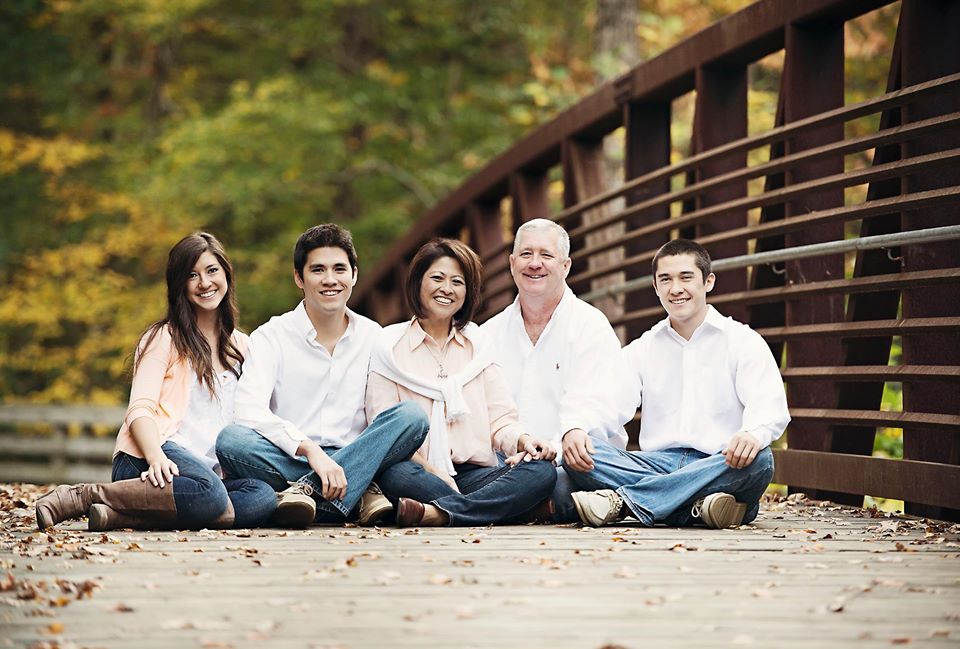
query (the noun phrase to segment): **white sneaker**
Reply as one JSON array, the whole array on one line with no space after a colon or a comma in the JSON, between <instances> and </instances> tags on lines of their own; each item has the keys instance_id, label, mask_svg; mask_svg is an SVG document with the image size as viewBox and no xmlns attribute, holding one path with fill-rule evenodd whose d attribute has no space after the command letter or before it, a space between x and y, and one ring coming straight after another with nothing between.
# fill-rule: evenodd
<instances>
[{"instance_id":1,"label":"white sneaker","mask_svg":"<svg viewBox=\"0 0 960 649\"><path fill-rule=\"evenodd\" d=\"M626 516L622 513L623 507L623 499L615 491L607 489L606 490L573 492L572 496L576 509L581 520L584 524L597 527L613 522L622 520Z\"/></svg>"},{"instance_id":2,"label":"white sneaker","mask_svg":"<svg viewBox=\"0 0 960 649\"><path fill-rule=\"evenodd\" d=\"M362 526L369 526L381 521L386 515L393 511L393 505L382 493L381 489L375 483L371 483L363 494L360 502L357 523Z\"/></svg>"},{"instance_id":3,"label":"white sneaker","mask_svg":"<svg viewBox=\"0 0 960 649\"><path fill-rule=\"evenodd\" d=\"M691 510L691 515L695 518L700 518L707 527L718 529L722 529L739 526L742 522L746 512L746 504L737 502L731 494L719 492L707 496L694 504Z\"/></svg>"},{"instance_id":4,"label":"white sneaker","mask_svg":"<svg viewBox=\"0 0 960 649\"><path fill-rule=\"evenodd\" d=\"M310 485L300 482L293 482L289 488L277 494L278 498L278 505L273 518L277 525L284 527L304 528L312 523L316 514L316 503L312 496L314 490Z\"/></svg>"}]
</instances>

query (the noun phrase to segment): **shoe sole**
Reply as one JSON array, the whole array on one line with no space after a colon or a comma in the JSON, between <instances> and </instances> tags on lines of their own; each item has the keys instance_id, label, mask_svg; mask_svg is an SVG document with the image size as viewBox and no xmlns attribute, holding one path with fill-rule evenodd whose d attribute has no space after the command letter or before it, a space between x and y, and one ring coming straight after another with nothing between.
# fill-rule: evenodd
<instances>
[{"instance_id":1,"label":"shoe sole","mask_svg":"<svg viewBox=\"0 0 960 649\"><path fill-rule=\"evenodd\" d=\"M357 523L362 526L370 526L380 522L390 513L394 510L394 506L387 501L373 508L369 511L364 511L363 513L358 519Z\"/></svg>"},{"instance_id":2,"label":"shoe sole","mask_svg":"<svg viewBox=\"0 0 960 649\"><path fill-rule=\"evenodd\" d=\"M704 512L702 519L707 526L716 529L724 529L738 526L742 523L746 510L746 504L737 502L733 496L725 494L711 502L710 508Z\"/></svg>"},{"instance_id":3,"label":"shoe sole","mask_svg":"<svg viewBox=\"0 0 960 649\"><path fill-rule=\"evenodd\" d=\"M273 517L274 521L278 526L287 527L305 528L313 522L316 513L315 508L312 508L306 503L293 502L279 505L276 510Z\"/></svg>"}]
</instances>

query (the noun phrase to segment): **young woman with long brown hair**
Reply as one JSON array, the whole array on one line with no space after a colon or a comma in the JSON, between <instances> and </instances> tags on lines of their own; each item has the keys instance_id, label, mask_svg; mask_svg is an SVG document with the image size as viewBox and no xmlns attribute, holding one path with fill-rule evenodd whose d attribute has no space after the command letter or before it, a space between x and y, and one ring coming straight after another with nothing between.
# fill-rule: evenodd
<instances>
[{"instance_id":1,"label":"young woman with long brown hair","mask_svg":"<svg viewBox=\"0 0 960 649\"><path fill-rule=\"evenodd\" d=\"M155 528L251 527L264 523L277 507L274 490L262 481L249 479L221 480L214 447L218 432L233 420L233 397L247 345L247 336L235 328L237 313L232 267L220 242L212 235L201 231L185 237L170 250L166 272L167 315L144 332L135 355L130 401L114 450L111 484L61 485L36 502L37 526L41 530L67 519L88 515L90 531L124 527Z\"/></svg>"}]
</instances>

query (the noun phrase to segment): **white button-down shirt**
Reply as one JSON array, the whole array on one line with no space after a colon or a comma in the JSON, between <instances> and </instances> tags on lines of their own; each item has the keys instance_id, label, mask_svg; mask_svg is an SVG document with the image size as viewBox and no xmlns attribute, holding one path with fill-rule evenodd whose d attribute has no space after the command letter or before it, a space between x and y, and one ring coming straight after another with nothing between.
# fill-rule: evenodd
<instances>
[{"instance_id":1,"label":"white button-down shirt","mask_svg":"<svg viewBox=\"0 0 960 649\"><path fill-rule=\"evenodd\" d=\"M707 315L688 341L671 328L667 317L622 350L621 359L624 366L611 389L620 392L621 421L627 421L642 402L640 441L641 450L652 451L676 447L693 448L712 455L725 448L733 435L740 431L749 432L764 448L780 437L790 420L783 384L776 361L763 338L747 326L721 314L709 305Z\"/></svg>"},{"instance_id":2,"label":"white button-down shirt","mask_svg":"<svg viewBox=\"0 0 960 649\"><path fill-rule=\"evenodd\" d=\"M604 395L585 388L601 380L609 380L609 372L616 362L620 347L619 340L603 313L575 296L567 287L565 293L535 345L531 341L524 327L519 299L481 326L482 333L494 339L495 359L502 369L518 409L521 426L534 436L553 442L560 452L563 433L578 427L620 448L625 448L627 435Z\"/></svg>"},{"instance_id":3,"label":"white button-down shirt","mask_svg":"<svg viewBox=\"0 0 960 649\"><path fill-rule=\"evenodd\" d=\"M331 354L316 339L317 334L302 303L294 310L272 318L253 332L236 394L236 423L251 427L294 458L301 442L309 438L322 446L344 447L358 437L366 425L364 401L370 354L381 329L380 325L347 309L348 327Z\"/></svg>"},{"instance_id":4,"label":"white button-down shirt","mask_svg":"<svg viewBox=\"0 0 960 649\"><path fill-rule=\"evenodd\" d=\"M186 412L177 431L169 439L192 453L209 468L220 475L219 462L215 452L215 444L218 433L226 426L233 423L237 379L232 371L226 370L219 374L215 374L216 392L212 395L206 386L197 380L196 374L192 372L189 400Z\"/></svg>"}]
</instances>

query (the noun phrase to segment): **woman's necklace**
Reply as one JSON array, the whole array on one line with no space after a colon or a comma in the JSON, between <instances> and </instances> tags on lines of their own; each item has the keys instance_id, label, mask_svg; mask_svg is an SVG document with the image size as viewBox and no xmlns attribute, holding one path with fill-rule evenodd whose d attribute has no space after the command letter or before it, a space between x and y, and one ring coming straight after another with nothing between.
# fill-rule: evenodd
<instances>
[{"instance_id":1,"label":"woman's necklace","mask_svg":"<svg viewBox=\"0 0 960 649\"><path fill-rule=\"evenodd\" d=\"M438 365L438 379L444 379L449 378L443 363L449 346L444 346L442 352L438 353L433 350L432 346L425 342L424 345L433 357Z\"/></svg>"}]
</instances>

